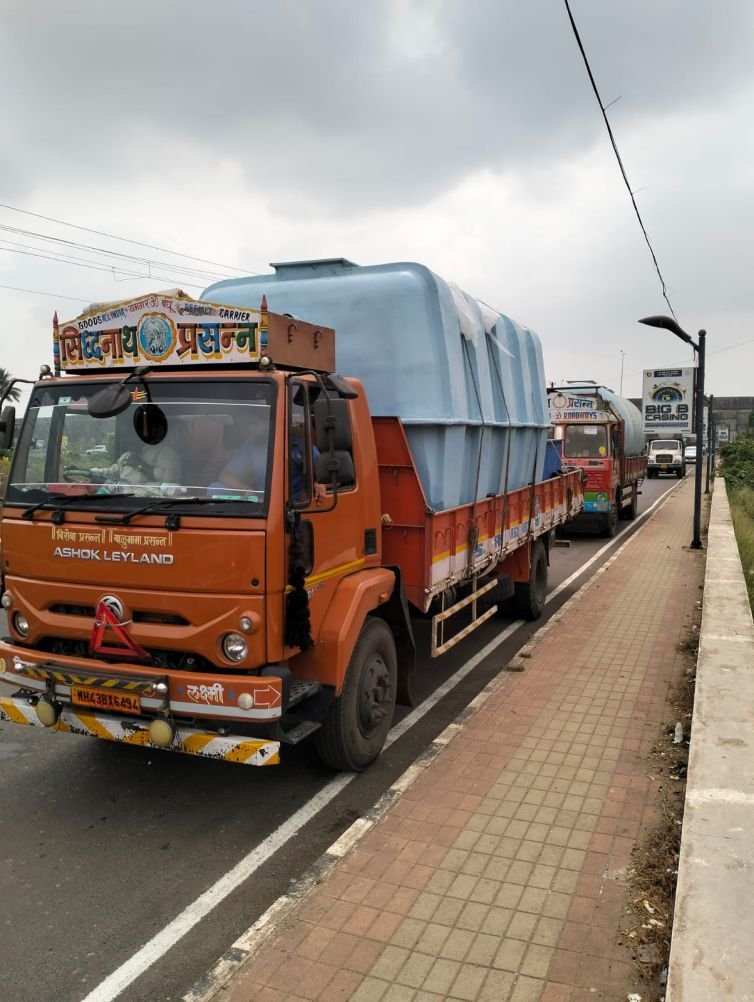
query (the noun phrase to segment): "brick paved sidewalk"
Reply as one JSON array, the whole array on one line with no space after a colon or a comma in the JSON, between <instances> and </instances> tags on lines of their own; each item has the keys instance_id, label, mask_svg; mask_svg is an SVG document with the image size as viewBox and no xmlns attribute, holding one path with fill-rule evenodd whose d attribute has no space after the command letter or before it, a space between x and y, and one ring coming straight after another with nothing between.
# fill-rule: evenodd
<instances>
[{"instance_id":1,"label":"brick paved sidewalk","mask_svg":"<svg viewBox=\"0 0 754 1002\"><path fill-rule=\"evenodd\" d=\"M689 550L694 483L690 477L620 553L541 633L521 674L504 673L489 687L486 700L370 832L309 893L218 996L225 1002L277 1002L310 999L362 1002L440 1002L445 999L496 1002L570 1002L599 999L624 1001L637 982L629 951L617 941L626 899L625 875L641 825L653 824L656 788L646 758L668 716L667 694L683 663L677 649L699 598L704 555Z\"/></svg>"}]
</instances>

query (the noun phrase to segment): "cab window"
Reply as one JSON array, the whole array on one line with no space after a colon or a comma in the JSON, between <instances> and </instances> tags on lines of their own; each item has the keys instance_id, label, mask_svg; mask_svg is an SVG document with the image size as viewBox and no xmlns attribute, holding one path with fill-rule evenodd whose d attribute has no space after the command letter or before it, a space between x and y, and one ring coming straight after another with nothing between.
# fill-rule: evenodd
<instances>
[{"instance_id":1,"label":"cab window","mask_svg":"<svg viewBox=\"0 0 754 1002\"><path fill-rule=\"evenodd\" d=\"M302 383L292 383L288 442L289 478L289 496L292 504L297 507L305 507L311 503L313 494L312 486L314 464L318 455L318 451L312 440L312 421L308 387Z\"/></svg>"},{"instance_id":2,"label":"cab window","mask_svg":"<svg viewBox=\"0 0 754 1002\"><path fill-rule=\"evenodd\" d=\"M565 430L564 443L564 455L571 458L605 458L608 453L608 445L606 429L604 425L568 425Z\"/></svg>"}]
</instances>

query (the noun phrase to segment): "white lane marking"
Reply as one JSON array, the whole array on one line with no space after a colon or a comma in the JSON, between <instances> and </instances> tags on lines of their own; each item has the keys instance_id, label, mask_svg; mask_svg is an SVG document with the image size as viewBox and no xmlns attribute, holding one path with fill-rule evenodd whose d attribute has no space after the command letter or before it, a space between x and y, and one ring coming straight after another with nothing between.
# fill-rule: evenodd
<instances>
[{"instance_id":1,"label":"white lane marking","mask_svg":"<svg viewBox=\"0 0 754 1002\"><path fill-rule=\"evenodd\" d=\"M87 995L81 1002L111 1002L171 948L211 911L255 872L272 855L299 832L308 821L334 799L354 778L356 774L348 773L336 777L304 806L279 827L206 891L190 904L154 937Z\"/></svg>"},{"instance_id":2,"label":"white lane marking","mask_svg":"<svg viewBox=\"0 0 754 1002\"><path fill-rule=\"evenodd\" d=\"M112 1002L131 984L171 949L218 905L244 882L292 838L317 814L340 794L358 776L352 772L335 777L305 804L185 909L130 958L89 993L81 1002ZM405 733L523 624L524 620L516 620L510 624L402 720L391 729L386 742L387 748ZM605 552L621 540L622 533L602 547L579 569L549 594L547 602L567 587ZM662 501L667 499L675 488L670 488L632 524L640 522Z\"/></svg>"},{"instance_id":3,"label":"white lane marking","mask_svg":"<svg viewBox=\"0 0 754 1002\"><path fill-rule=\"evenodd\" d=\"M551 601L579 577L610 548L618 543L625 544L628 540L622 538L623 532L602 546L595 554L566 579L550 592L546 599L546 604ZM628 527L637 526L661 503L668 499L671 494L680 487L682 482L668 489L654 501L652 505L632 522L628 523Z\"/></svg>"}]
</instances>

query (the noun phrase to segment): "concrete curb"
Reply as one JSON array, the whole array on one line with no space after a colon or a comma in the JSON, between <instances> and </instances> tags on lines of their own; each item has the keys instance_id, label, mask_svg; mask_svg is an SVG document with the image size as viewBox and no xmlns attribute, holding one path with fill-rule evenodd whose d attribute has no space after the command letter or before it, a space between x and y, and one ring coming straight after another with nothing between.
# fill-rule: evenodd
<instances>
[{"instance_id":1,"label":"concrete curb","mask_svg":"<svg viewBox=\"0 0 754 1002\"><path fill-rule=\"evenodd\" d=\"M703 1002L724 997L743 1002L754 999L754 967L751 960L754 937L754 841L754 771L751 746L754 739L754 627L724 482L718 478L712 501L691 742L666 1002Z\"/></svg>"},{"instance_id":2,"label":"concrete curb","mask_svg":"<svg viewBox=\"0 0 754 1002\"><path fill-rule=\"evenodd\" d=\"M182 1002L211 1002L274 932L291 912L328 874L339 860L349 853L386 813L391 805L410 787L437 756L458 734L467 720L472 717L505 682L507 673L523 671L536 646L563 618L572 605L584 595L612 565L686 481L682 480L668 491L640 527L625 540L592 575L534 635L467 706L363 816L355 821L292 886L286 894L278 898L183 997Z\"/></svg>"}]
</instances>

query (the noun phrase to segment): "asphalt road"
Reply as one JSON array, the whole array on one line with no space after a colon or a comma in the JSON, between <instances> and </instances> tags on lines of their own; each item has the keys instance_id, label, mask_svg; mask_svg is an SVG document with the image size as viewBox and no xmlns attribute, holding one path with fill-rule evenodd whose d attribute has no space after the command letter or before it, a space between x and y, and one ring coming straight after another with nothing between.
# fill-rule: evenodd
<instances>
[{"instance_id":1,"label":"asphalt road","mask_svg":"<svg viewBox=\"0 0 754 1002\"><path fill-rule=\"evenodd\" d=\"M262 912L387 788L572 593L616 549L605 540L579 536L568 548L554 548L550 573L550 591L577 575L548 605L540 624L522 624L472 669L456 686L389 748L369 770L354 779L320 812L313 812L297 833L285 839L286 824L319 793L332 788L333 773L320 765L308 744L285 750L282 766L257 769L138 749L6 723L0 724L0 936L1 947L0 996L4 1002L102 1002L116 998L130 1002L163 1002L180 999ZM439 660L429 659L429 623L418 618L414 624L419 651L416 689L419 702L495 642L507 625L494 618ZM234 878L229 872L272 837L282 844L262 865ZM645 481L639 514L677 482L671 477ZM222 879L238 882L215 908L200 907L196 900ZM180 912L193 927L184 935L171 931ZM633 524L620 522L622 537ZM596 557L579 577L579 569Z\"/></svg>"}]
</instances>

